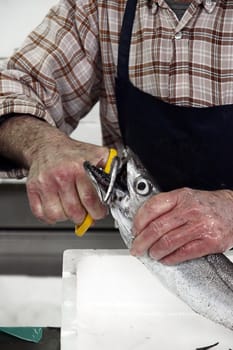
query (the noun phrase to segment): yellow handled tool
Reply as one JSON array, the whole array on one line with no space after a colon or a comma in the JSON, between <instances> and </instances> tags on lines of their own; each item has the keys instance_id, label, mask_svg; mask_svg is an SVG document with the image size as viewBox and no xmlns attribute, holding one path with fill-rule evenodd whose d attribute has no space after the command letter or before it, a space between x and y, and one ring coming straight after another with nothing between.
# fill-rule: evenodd
<instances>
[{"instance_id":1,"label":"yellow handled tool","mask_svg":"<svg viewBox=\"0 0 233 350\"><path fill-rule=\"evenodd\" d=\"M91 214L87 214L84 220L81 225L78 226L77 224L75 227L75 234L80 237L81 237L85 234L88 229L92 224L93 222L93 218L89 215ZM117 150L112 148L109 150L109 154L107 162L104 169L105 173L109 174L111 170L111 166L114 158L117 156Z\"/></svg>"}]
</instances>

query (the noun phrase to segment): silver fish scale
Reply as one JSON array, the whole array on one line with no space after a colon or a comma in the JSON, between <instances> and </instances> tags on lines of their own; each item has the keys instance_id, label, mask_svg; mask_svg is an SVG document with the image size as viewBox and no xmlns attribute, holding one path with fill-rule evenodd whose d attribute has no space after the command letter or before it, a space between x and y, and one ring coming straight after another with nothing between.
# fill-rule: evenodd
<instances>
[{"instance_id":1,"label":"silver fish scale","mask_svg":"<svg viewBox=\"0 0 233 350\"><path fill-rule=\"evenodd\" d=\"M225 255L221 254L211 255L172 266L168 266L151 259L149 255L145 254L144 256L138 258L161 282L167 288L182 300L193 310L199 314L232 330L233 330L233 264ZM137 158L136 162L133 154L129 159L127 165L127 181L128 191L123 199L121 194L121 200L117 201L117 196L114 196L114 202L110 203L110 209L113 217L117 223L121 235L127 247L130 248L133 240L132 229L132 219L136 211L147 198L138 196L134 191L134 179L140 175L147 176L145 169L144 169ZM154 195L158 190L154 187L150 195Z\"/></svg>"}]
</instances>

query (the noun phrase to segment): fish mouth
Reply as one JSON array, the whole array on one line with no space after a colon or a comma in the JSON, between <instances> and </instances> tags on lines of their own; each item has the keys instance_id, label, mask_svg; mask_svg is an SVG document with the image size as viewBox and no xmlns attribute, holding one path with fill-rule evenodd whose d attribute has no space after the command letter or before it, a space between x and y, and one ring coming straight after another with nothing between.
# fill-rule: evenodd
<instances>
[{"instance_id":1,"label":"fish mouth","mask_svg":"<svg viewBox=\"0 0 233 350\"><path fill-rule=\"evenodd\" d=\"M127 162L120 164L118 157L117 156L112 165L111 170L109 174L105 172L102 168L99 168L93 165L89 161L85 161L83 165L85 170L90 178L96 190L101 201L106 204L110 204L110 202L118 197L120 193L125 195L128 193L127 182Z\"/></svg>"}]
</instances>

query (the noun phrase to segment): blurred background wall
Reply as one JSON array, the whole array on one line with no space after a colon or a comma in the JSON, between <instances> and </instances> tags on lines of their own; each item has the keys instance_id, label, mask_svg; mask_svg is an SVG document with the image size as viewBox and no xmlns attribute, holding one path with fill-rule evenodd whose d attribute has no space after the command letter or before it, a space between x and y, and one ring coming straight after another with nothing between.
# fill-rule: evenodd
<instances>
[{"instance_id":1,"label":"blurred background wall","mask_svg":"<svg viewBox=\"0 0 233 350\"><path fill-rule=\"evenodd\" d=\"M58 2L58 0L0 0L0 59L10 56L14 51L17 48L22 44L25 38L31 31L35 27L41 22L48 11L52 6ZM76 138L82 141L85 141L97 144L101 144L101 132L99 122L98 110L99 106L97 104L85 119L81 121L78 129L73 132L72 137Z\"/></svg>"}]
</instances>

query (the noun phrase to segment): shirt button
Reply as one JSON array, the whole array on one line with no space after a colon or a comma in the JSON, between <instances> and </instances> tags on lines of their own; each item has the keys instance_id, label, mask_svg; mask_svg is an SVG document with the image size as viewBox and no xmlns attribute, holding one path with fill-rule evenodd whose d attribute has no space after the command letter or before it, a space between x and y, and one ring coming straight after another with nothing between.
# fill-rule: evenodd
<instances>
[{"instance_id":1,"label":"shirt button","mask_svg":"<svg viewBox=\"0 0 233 350\"><path fill-rule=\"evenodd\" d=\"M175 35L175 39L178 40L182 38L182 32L177 32Z\"/></svg>"}]
</instances>

